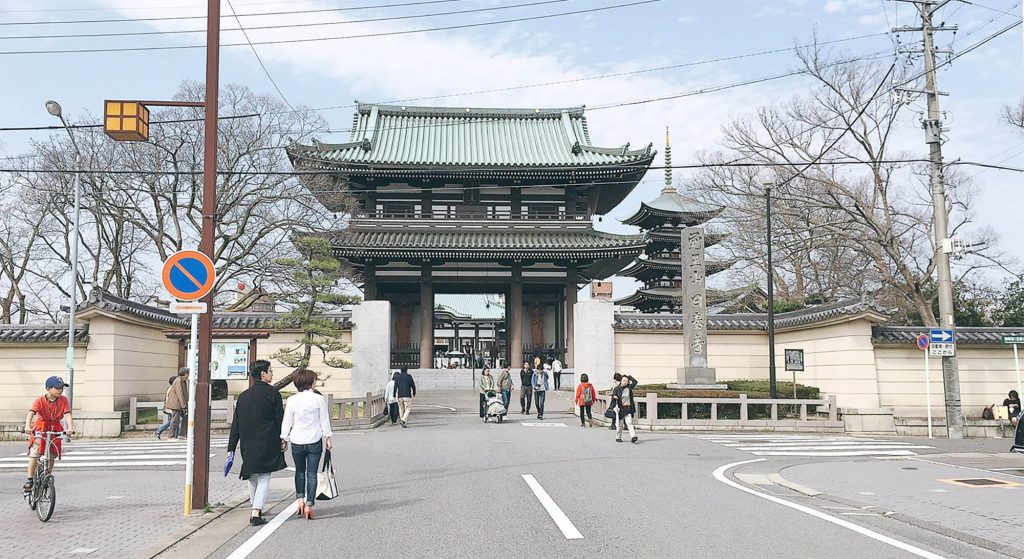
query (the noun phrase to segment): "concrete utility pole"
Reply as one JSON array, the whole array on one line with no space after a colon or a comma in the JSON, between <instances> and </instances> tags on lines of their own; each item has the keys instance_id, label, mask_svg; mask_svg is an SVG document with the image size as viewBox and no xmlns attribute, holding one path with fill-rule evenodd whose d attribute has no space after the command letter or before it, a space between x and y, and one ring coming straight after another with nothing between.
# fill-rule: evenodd
<instances>
[{"instance_id":1,"label":"concrete utility pole","mask_svg":"<svg viewBox=\"0 0 1024 559\"><path fill-rule=\"evenodd\" d=\"M948 237L948 215L943 178L942 147L942 132L949 130L942 127L938 96L945 94L937 89L936 69L934 35L935 31L955 31L957 27L933 27L933 15L951 0L896 0L914 4L921 14L921 27L897 27L893 32L923 32L923 50L908 49L900 52L919 52L923 53L926 84L923 90L907 90L912 92L925 94L927 98L927 115L923 121L926 143L929 147L930 171L930 182L933 204L935 237L934 242L938 279L938 290L940 314L939 323L944 329L954 329L954 310L950 264L949 258L952 251L952 243ZM949 439L963 439L964 432L957 356L942 356L942 362L946 423Z\"/></svg>"}]
</instances>

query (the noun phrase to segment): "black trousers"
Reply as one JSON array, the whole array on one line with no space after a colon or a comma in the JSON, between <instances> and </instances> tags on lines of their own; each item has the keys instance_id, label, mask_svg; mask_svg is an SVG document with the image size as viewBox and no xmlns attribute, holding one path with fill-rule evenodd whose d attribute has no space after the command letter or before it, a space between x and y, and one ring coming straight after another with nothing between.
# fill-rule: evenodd
<instances>
[{"instance_id":1,"label":"black trousers","mask_svg":"<svg viewBox=\"0 0 1024 559\"><path fill-rule=\"evenodd\" d=\"M561 378L561 374L560 372L558 373L553 373L554 381L554 386L555 390L559 390L561 385L560 376Z\"/></svg>"},{"instance_id":2,"label":"black trousers","mask_svg":"<svg viewBox=\"0 0 1024 559\"><path fill-rule=\"evenodd\" d=\"M581 424L585 424L584 415L585 414L589 420L593 420L592 413L592 405L579 405L579 416L581 420Z\"/></svg>"},{"instance_id":3,"label":"black trousers","mask_svg":"<svg viewBox=\"0 0 1024 559\"><path fill-rule=\"evenodd\" d=\"M399 405L396 401L395 403L388 403L388 410L390 422L393 424L397 422L399 415Z\"/></svg>"},{"instance_id":4,"label":"black trousers","mask_svg":"<svg viewBox=\"0 0 1024 559\"><path fill-rule=\"evenodd\" d=\"M521 411L525 413L530 413L532 403L533 395L533 390L532 386L523 386L521 392L520 402L521 406Z\"/></svg>"}]
</instances>

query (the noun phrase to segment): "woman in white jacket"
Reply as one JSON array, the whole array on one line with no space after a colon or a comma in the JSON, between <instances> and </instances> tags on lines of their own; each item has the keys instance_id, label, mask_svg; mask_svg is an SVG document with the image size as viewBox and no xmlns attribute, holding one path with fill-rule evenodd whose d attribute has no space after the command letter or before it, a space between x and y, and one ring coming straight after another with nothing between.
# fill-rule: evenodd
<instances>
[{"instance_id":1,"label":"woman in white jacket","mask_svg":"<svg viewBox=\"0 0 1024 559\"><path fill-rule=\"evenodd\" d=\"M399 375L399 372L395 371L385 388L385 396L388 407L389 418L392 425L396 424L399 416L399 407L396 389L396 381Z\"/></svg>"},{"instance_id":2,"label":"woman in white jacket","mask_svg":"<svg viewBox=\"0 0 1024 559\"><path fill-rule=\"evenodd\" d=\"M295 466L295 484L298 501L298 515L313 519L313 506L316 498L317 480L317 472L324 446L329 450L332 448L332 433L326 398L311 389L316 380L316 373L307 369L303 369L293 374L293 382L298 392L287 400L282 426L281 439L291 442L291 449Z\"/></svg>"}]
</instances>

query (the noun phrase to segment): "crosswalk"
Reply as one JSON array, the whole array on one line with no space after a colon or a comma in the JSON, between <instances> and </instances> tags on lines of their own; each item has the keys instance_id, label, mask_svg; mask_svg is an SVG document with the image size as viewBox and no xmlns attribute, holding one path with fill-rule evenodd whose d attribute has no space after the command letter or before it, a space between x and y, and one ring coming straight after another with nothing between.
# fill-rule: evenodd
<instances>
[{"instance_id":1,"label":"crosswalk","mask_svg":"<svg viewBox=\"0 0 1024 559\"><path fill-rule=\"evenodd\" d=\"M186 457L186 440L176 441L149 439L125 439L127 440L73 441L63 443L63 455L59 463L60 469L161 469L169 467L184 467ZM0 471L6 471L25 468L27 451L16 456L0 458ZM212 439L211 444L211 458L225 451L227 444L227 439Z\"/></svg>"},{"instance_id":2,"label":"crosswalk","mask_svg":"<svg viewBox=\"0 0 1024 559\"><path fill-rule=\"evenodd\" d=\"M917 454L916 450L930 449L935 447L890 440L839 436L750 434L718 434L714 435L701 435L697 438L760 456L821 457L895 456L909 456Z\"/></svg>"}]
</instances>

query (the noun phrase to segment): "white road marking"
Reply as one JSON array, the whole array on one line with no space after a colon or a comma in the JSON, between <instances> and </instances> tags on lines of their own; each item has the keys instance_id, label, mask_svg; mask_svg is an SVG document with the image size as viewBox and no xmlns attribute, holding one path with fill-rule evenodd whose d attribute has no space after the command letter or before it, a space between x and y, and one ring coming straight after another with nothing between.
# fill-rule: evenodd
<instances>
[{"instance_id":1,"label":"white road marking","mask_svg":"<svg viewBox=\"0 0 1024 559\"><path fill-rule=\"evenodd\" d=\"M873 492L860 492L857 494L864 496L872 496L876 494Z\"/></svg>"},{"instance_id":2,"label":"white road marking","mask_svg":"<svg viewBox=\"0 0 1024 559\"><path fill-rule=\"evenodd\" d=\"M562 532L566 539L583 539L583 535L581 534L570 520L548 494L535 478L530 474L522 474L521 476L528 485L557 526Z\"/></svg>"},{"instance_id":3,"label":"white road marking","mask_svg":"<svg viewBox=\"0 0 1024 559\"><path fill-rule=\"evenodd\" d=\"M71 554L90 554L98 550L98 548L78 548L69 552Z\"/></svg>"},{"instance_id":4,"label":"white road marking","mask_svg":"<svg viewBox=\"0 0 1024 559\"><path fill-rule=\"evenodd\" d=\"M737 450L754 451L770 451L774 450L785 451L840 450L897 450L934 448L927 446L909 446L887 445L855 445L833 446L807 446L783 447L772 445L766 445L764 446L752 446L738 447Z\"/></svg>"},{"instance_id":5,"label":"white road marking","mask_svg":"<svg viewBox=\"0 0 1024 559\"><path fill-rule=\"evenodd\" d=\"M836 453L825 453L825 451L802 451L780 450L770 450L763 453L751 453L752 455L762 457L859 457L880 456L905 457L916 456L913 450L841 450Z\"/></svg>"},{"instance_id":6,"label":"white road marking","mask_svg":"<svg viewBox=\"0 0 1024 559\"><path fill-rule=\"evenodd\" d=\"M931 489L928 491L933 492L940 493L944 493L948 492L947 490L943 489Z\"/></svg>"},{"instance_id":7,"label":"white road marking","mask_svg":"<svg viewBox=\"0 0 1024 559\"><path fill-rule=\"evenodd\" d=\"M94 461L100 459L111 461L127 463L132 463L136 461L148 459L153 460L184 459L184 456L180 454L157 454L143 455L123 456L115 454L95 454L84 456L78 453L65 453L58 461L62 463L78 461ZM13 462L24 463L24 459L19 457L9 457L5 458L0 458L0 465L9 462ZM217 455L211 453L209 457L213 457Z\"/></svg>"},{"instance_id":8,"label":"white road marking","mask_svg":"<svg viewBox=\"0 0 1024 559\"><path fill-rule=\"evenodd\" d=\"M525 427L548 427L563 428L567 425L563 423L541 423L529 422L519 423Z\"/></svg>"},{"instance_id":9,"label":"white road marking","mask_svg":"<svg viewBox=\"0 0 1024 559\"><path fill-rule=\"evenodd\" d=\"M227 557L227 559L245 559L261 544L288 519L288 517L297 512L298 502L294 500L287 506L262 528L258 531Z\"/></svg>"},{"instance_id":10,"label":"white road marking","mask_svg":"<svg viewBox=\"0 0 1024 559\"><path fill-rule=\"evenodd\" d=\"M146 466L168 466L185 465L184 460L152 461L112 462L108 461L100 462L73 462L63 463L63 459L59 466L60 469L97 467L123 467ZM26 464L8 463L0 464L0 469L23 469Z\"/></svg>"},{"instance_id":11,"label":"white road marking","mask_svg":"<svg viewBox=\"0 0 1024 559\"><path fill-rule=\"evenodd\" d=\"M122 499L125 497L123 496L118 496L110 495L112 496L107 496L106 499Z\"/></svg>"},{"instance_id":12,"label":"white road marking","mask_svg":"<svg viewBox=\"0 0 1024 559\"><path fill-rule=\"evenodd\" d=\"M745 487L725 477L725 472L732 468L747 464L764 461L764 459L754 459L725 465L718 468L713 472L713 476L719 481L734 488L792 509L802 512L861 534L878 541L927 559L945 559L944 557L909 544L881 534L839 518L834 517L823 512Z\"/></svg>"}]
</instances>

